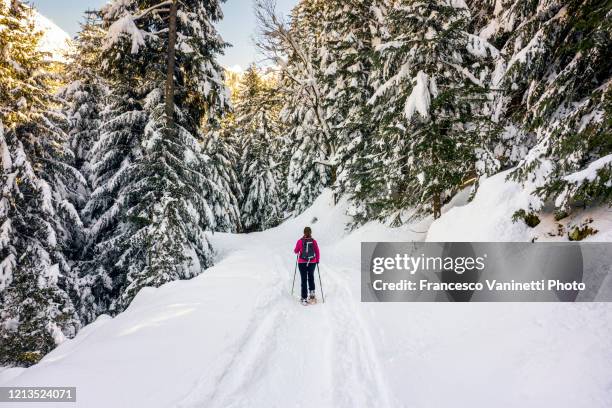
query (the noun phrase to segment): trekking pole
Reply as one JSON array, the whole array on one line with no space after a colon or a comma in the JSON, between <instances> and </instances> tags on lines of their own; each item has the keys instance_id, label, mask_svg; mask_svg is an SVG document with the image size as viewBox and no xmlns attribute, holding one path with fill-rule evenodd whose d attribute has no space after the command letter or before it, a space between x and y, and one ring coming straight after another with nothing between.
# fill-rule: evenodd
<instances>
[{"instance_id":1,"label":"trekking pole","mask_svg":"<svg viewBox=\"0 0 612 408\"><path fill-rule=\"evenodd\" d=\"M296 256L296 261L295 265L293 281L291 294L293 297L294 293L294 288L296 275L297 269L298 259Z\"/></svg>"},{"instance_id":2,"label":"trekking pole","mask_svg":"<svg viewBox=\"0 0 612 408\"><path fill-rule=\"evenodd\" d=\"M322 297L322 302L325 303L325 299L324 294L322 283L320 271L318 262L317 265L317 269L319 277L321 293Z\"/></svg>"}]
</instances>

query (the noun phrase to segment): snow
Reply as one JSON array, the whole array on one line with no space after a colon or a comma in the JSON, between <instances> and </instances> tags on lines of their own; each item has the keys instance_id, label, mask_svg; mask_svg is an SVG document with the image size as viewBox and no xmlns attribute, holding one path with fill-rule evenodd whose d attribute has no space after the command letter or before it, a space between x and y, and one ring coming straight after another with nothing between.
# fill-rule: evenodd
<instances>
[{"instance_id":1,"label":"snow","mask_svg":"<svg viewBox=\"0 0 612 408\"><path fill-rule=\"evenodd\" d=\"M520 184L506 181L509 171L498 174L483 181L473 201L467 205L450 209L445 216L434 222L431 226L426 240L433 242L494 241L504 242L517 241L528 241L528 227L523 223L513 223L511 217L514 212L520 209L528 208L531 203L532 198L530 194L524 190Z\"/></svg>"},{"instance_id":2,"label":"snow","mask_svg":"<svg viewBox=\"0 0 612 408\"><path fill-rule=\"evenodd\" d=\"M54 264L45 269L44 273L40 276L39 281L39 288L43 288L57 285L60 275L59 264Z\"/></svg>"},{"instance_id":3,"label":"snow","mask_svg":"<svg viewBox=\"0 0 612 408\"><path fill-rule=\"evenodd\" d=\"M539 30L536 34L525 47L515 54L511 58L507 65L507 69L508 73L510 70L516 63L529 64L531 59L535 57L538 54L544 52L544 42L543 44L544 35L543 30Z\"/></svg>"},{"instance_id":4,"label":"snow","mask_svg":"<svg viewBox=\"0 0 612 408\"><path fill-rule=\"evenodd\" d=\"M5 329L12 331L17 329L19 325L19 321L17 319L13 318L10 318L2 322L2 326L3 325Z\"/></svg>"},{"instance_id":5,"label":"snow","mask_svg":"<svg viewBox=\"0 0 612 408\"><path fill-rule=\"evenodd\" d=\"M489 55L494 58L498 58L500 56L500 52L484 38L472 34L468 34L468 39L467 50L473 55L481 58L485 58L489 56Z\"/></svg>"},{"instance_id":6,"label":"snow","mask_svg":"<svg viewBox=\"0 0 612 408\"><path fill-rule=\"evenodd\" d=\"M450 2L449 2L452 7L460 9L468 9L468 7L464 0L450 0Z\"/></svg>"},{"instance_id":7,"label":"snow","mask_svg":"<svg viewBox=\"0 0 612 408\"><path fill-rule=\"evenodd\" d=\"M418 112L423 118L427 119L429 116L429 107L431 102L429 86L429 76L420 70L417 74L414 87L410 95L407 99L405 105L404 114L407 120L411 119L415 112Z\"/></svg>"},{"instance_id":8,"label":"snow","mask_svg":"<svg viewBox=\"0 0 612 408\"><path fill-rule=\"evenodd\" d=\"M36 28L44 33L39 44L39 48L41 51L51 53L51 60L62 62L66 59L65 54L69 51L71 44L70 36L53 22L49 19L36 11L34 13L34 20Z\"/></svg>"},{"instance_id":9,"label":"snow","mask_svg":"<svg viewBox=\"0 0 612 408\"><path fill-rule=\"evenodd\" d=\"M137 27L134 21L134 16L128 14L120 18L109 27L104 45L104 49L110 49L114 44L118 42L120 38L127 34L130 39L132 44L131 49L131 54L138 54L140 47L146 45L145 38L146 32Z\"/></svg>"},{"instance_id":10,"label":"snow","mask_svg":"<svg viewBox=\"0 0 612 408\"><path fill-rule=\"evenodd\" d=\"M539 242L552 241L568 241L567 234L573 227L583 225L588 219L593 219L592 227L600 232L588 237L584 241L597 242L612 242L612 211L606 206L592 208L585 210L576 210L563 220L555 220L553 211L543 211L538 215L541 221L535 228L530 228L522 221L512 222L512 215L518 210L523 209L527 211L540 203L531 193L539 182L528 183L524 186L506 178L515 169L510 169L482 181L479 189L472 201L463 205L451 206L442 217L431 224L425 241L440 242L525 242L535 240ZM558 235L560 225L563 233Z\"/></svg>"},{"instance_id":11,"label":"snow","mask_svg":"<svg viewBox=\"0 0 612 408\"><path fill-rule=\"evenodd\" d=\"M572 174L564 177L564 181L565 180L571 183L580 183L586 181L594 181L597 177L597 172L604 167L609 166L612 162L612 155L607 155L589 164L587 168Z\"/></svg>"},{"instance_id":12,"label":"snow","mask_svg":"<svg viewBox=\"0 0 612 408\"><path fill-rule=\"evenodd\" d=\"M376 46L376 51L380 53L381 53L387 50L395 48L401 48L405 43L405 41L395 40L394 41L390 41L380 44Z\"/></svg>"},{"instance_id":13,"label":"snow","mask_svg":"<svg viewBox=\"0 0 612 408\"><path fill-rule=\"evenodd\" d=\"M229 67L225 67L226 70L237 74L243 74L245 70L239 65L237 64Z\"/></svg>"},{"instance_id":14,"label":"snow","mask_svg":"<svg viewBox=\"0 0 612 408\"><path fill-rule=\"evenodd\" d=\"M9 286L13 279L13 271L16 265L16 258L14 254L8 254L0 263L0 291L2 291ZM2 230L6 228L10 228L10 221L6 221L2 226ZM6 248L6 242L0 243L2 248ZM4 231L1 232L4 236Z\"/></svg>"},{"instance_id":15,"label":"snow","mask_svg":"<svg viewBox=\"0 0 612 408\"><path fill-rule=\"evenodd\" d=\"M487 40L491 38L499 29L499 25L497 21L495 20L491 20L488 25L483 28L480 33L479 36L485 40Z\"/></svg>"},{"instance_id":16,"label":"snow","mask_svg":"<svg viewBox=\"0 0 612 408\"><path fill-rule=\"evenodd\" d=\"M603 121L605 117L605 112L601 110L596 110L582 117L580 122L580 126L577 133L581 133L590 125Z\"/></svg>"},{"instance_id":17,"label":"snow","mask_svg":"<svg viewBox=\"0 0 612 408\"><path fill-rule=\"evenodd\" d=\"M42 197L42 204L41 206L43 211L48 214L53 215L55 214L53 203L53 195L52 190L49 184L45 181L41 179L38 183L40 188L40 190ZM55 246L56 242L49 242L50 245Z\"/></svg>"},{"instance_id":18,"label":"snow","mask_svg":"<svg viewBox=\"0 0 612 408\"><path fill-rule=\"evenodd\" d=\"M0 120L0 157L2 161L2 167L5 173L8 173L12 171L12 161L8 147L6 143L6 140L4 136L4 128L2 123Z\"/></svg>"},{"instance_id":19,"label":"snow","mask_svg":"<svg viewBox=\"0 0 612 408\"><path fill-rule=\"evenodd\" d=\"M429 219L397 229L371 222L351 233L345 231L347 202L334 206L331 192L326 191L306 212L276 228L264 232L240 235L218 233L209 238L217 250L217 265L190 281L175 281L156 289L144 288L125 312L114 318L102 315L31 368L0 370L0 386L76 386L79 392L76 407L311 407L446 407L458 405L474 407L609 407L611 403L612 352L607 341L612 335L612 304L502 304L360 303L360 242L365 241L406 241L423 239ZM478 194L472 203L454 199L444 216L432 224L427 239L477 238L470 230L477 227L482 238L524 238L524 228L513 224L496 225L504 217L494 206L514 207L525 203L515 184L503 181L503 174L484 181L481 191L502 195L486 198ZM311 225L322 250L321 272L326 298L325 304L303 307L290 294L295 259L292 250L304 225Z\"/></svg>"},{"instance_id":20,"label":"snow","mask_svg":"<svg viewBox=\"0 0 612 408\"><path fill-rule=\"evenodd\" d=\"M379 98L389 91L395 87L405 79L409 78L410 72L410 64L406 63L399 69L398 73L383 84L377 88L372 97L368 100L368 105L372 105L376 103Z\"/></svg>"},{"instance_id":21,"label":"snow","mask_svg":"<svg viewBox=\"0 0 612 408\"><path fill-rule=\"evenodd\" d=\"M567 201L578 188L583 184L588 182L592 182L598 178L598 172L605 168L611 168L612 159L612 155L607 155L591 163L584 169L565 176L562 179L567 182L567 183L563 189L558 195L555 201L555 206L557 207L564 208ZM608 181L608 187L610 187L610 183Z\"/></svg>"},{"instance_id":22,"label":"snow","mask_svg":"<svg viewBox=\"0 0 612 408\"><path fill-rule=\"evenodd\" d=\"M48 322L46 329L52 337L53 338L56 345L60 345L62 343L67 339L60 328L54 323L52 322Z\"/></svg>"},{"instance_id":23,"label":"snow","mask_svg":"<svg viewBox=\"0 0 612 408\"><path fill-rule=\"evenodd\" d=\"M434 28L430 26L431 27L428 27L427 31L425 34L425 39L427 40L431 40L437 37L437 33L435 29Z\"/></svg>"}]
</instances>

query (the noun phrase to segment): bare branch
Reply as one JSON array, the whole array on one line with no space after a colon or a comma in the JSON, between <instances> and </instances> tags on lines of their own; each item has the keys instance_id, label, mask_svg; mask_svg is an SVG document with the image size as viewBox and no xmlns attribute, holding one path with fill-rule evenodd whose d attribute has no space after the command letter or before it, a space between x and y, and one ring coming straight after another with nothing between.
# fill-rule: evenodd
<instances>
[{"instance_id":1,"label":"bare branch","mask_svg":"<svg viewBox=\"0 0 612 408\"><path fill-rule=\"evenodd\" d=\"M262 53L275 63L283 68L283 74L289 79L297 83L304 89L306 96L309 100L326 139L329 150L334 157L336 150L333 135L323 110L323 101L319 83L318 72L313 65L311 57L301 44L295 33L282 17L277 14L275 0L255 0L255 14L258 22L259 34L256 45ZM299 61L292 66L297 72L288 69L289 58Z\"/></svg>"},{"instance_id":2,"label":"bare branch","mask_svg":"<svg viewBox=\"0 0 612 408\"><path fill-rule=\"evenodd\" d=\"M255 0L254 5L254 10L258 26L258 34L255 40L255 45L265 57L271 60L276 64L283 65L287 58L286 33L289 31L283 18L278 16L276 12L276 2L273 0Z\"/></svg>"}]
</instances>

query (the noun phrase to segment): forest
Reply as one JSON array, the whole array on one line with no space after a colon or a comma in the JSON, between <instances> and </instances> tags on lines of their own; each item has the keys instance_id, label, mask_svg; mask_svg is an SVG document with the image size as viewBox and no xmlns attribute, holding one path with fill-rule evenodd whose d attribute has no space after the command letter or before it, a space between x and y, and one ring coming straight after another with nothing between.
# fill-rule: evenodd
<instances>
[{"instance_id":1,"label":"forest","mask_svg":"<svg viewBox=\"0 0 612 408\"><path fill-rule=\"evenodd\" d=\"M586 208L612 205L612 57L612 4L603 0L348 0L342 1L300 0L289 16L278 15L273 0L255 1L258 29L255 39L264 61L239 74L224 69L217 60L228 46L214 27L223 17L220 0L113 0L99 10L88 12L64 62L53 61L37 46L42 34L33 24L31 4L20 0L0 0L0 155L2 163L0 217L0 365L29 366L101 315L122 313L141 289L197 276L213 264L215 249L207 237L214 232L247 233L271 228L307 209L326 189L350 202L351 229L375 220L398 227L415 218L440 218L444 205L466 188L473 197L483 179L504 171L532 195L528 206L506 217L536 225L540 214L553 213L556 220Z\"/></svg>"}]
</instances>

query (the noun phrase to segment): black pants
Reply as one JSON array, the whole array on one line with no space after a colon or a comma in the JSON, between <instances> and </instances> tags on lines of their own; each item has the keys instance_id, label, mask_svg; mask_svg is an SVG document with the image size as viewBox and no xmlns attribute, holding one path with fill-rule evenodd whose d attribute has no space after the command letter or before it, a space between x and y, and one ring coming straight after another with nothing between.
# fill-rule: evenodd
<instances>
[{"instance_id":1,"label":"black pants","mask_svg":"<svg viewBox=\"0 0 612 408\"><path fill-rule=\"evenodd\" d=\"M315 285L314 272L316 267L316 263L300 263L298 264L301 277L301 298L306 299L308 295L308 290L313 291L315 290Z\"/></svg>"}]
</instances>

